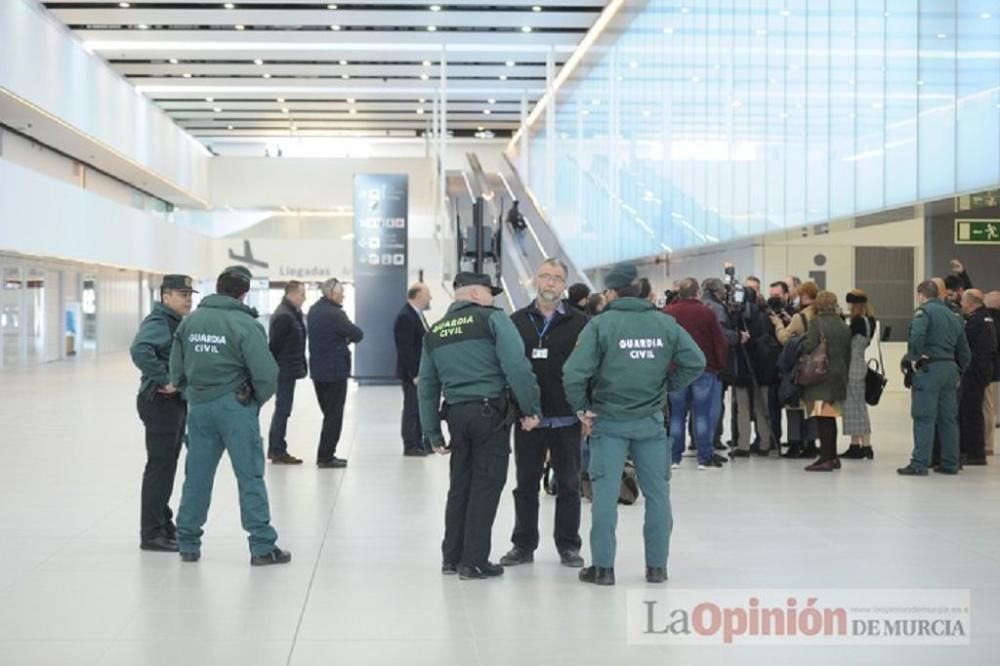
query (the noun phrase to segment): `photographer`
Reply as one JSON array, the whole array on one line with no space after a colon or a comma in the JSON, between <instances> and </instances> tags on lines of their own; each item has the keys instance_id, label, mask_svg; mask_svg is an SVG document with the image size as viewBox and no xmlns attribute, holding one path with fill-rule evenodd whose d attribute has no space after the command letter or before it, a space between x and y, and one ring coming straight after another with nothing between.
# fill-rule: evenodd
<instances>
[{"instance_id":1,"label":"photographer","mask_svg":"<svg viewBox=\"0 0 1000 666\"><path fill-rule=\"evenodd\" d=\"M715 315L720 324L728 346L728 352L730 359L735 352L738 345L750 337L747 333L740 334L733 325L725 304L727 297L726 286L720 278L708 278L702 282L702 301ZM732 383L733 378L730 369L731 361L720 374L719 378L723 383L722 397ZM721 443L723 427L722 425L725 414L724 396L715 438L715 448L722 448ZM724 461L728 460L721 456L716 456L717 460Z\"/></svg>"},{"instance_id":2,"label":"photographer","mask_svg":"<svg viewBox=\"0 0 1000 666\"><path fill-rule=\"evenodd\" d=\"M736 448L731 454L732 458L749 457L752 451L764 456L769 455L773 439L768 411L769 399L769 387L778 381L776 365L780 347L774 332L774 328L765 312L767 305L759 299L758 292L752 285L760 286L758 280L748 278L743 289L743 302L733 314L734 322L742 337L744 333L748 336L737 348L730 361L734 372L733 404L737 419ZM754 423L760 443L758 447L751 447L751 419Z\"/></svg>"}]
</instances>

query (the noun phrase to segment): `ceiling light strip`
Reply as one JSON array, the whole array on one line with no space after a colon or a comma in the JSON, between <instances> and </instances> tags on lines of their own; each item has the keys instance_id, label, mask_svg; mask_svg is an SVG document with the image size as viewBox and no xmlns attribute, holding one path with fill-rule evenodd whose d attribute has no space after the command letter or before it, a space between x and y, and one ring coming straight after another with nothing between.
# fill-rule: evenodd
<instances>
[{"instance_id":1,"label":"ceiling light strip","mask_svg":"<svg viewBox=\"0 0 1000 666\"><path fill-rule=\"evenodd\" d=\"M526 126L519 128L508 144L508 150L515 146L521 133L530 129L550 103L554 103L554 97L562 85L567 81L589 50L614 18L623 5L625 0L612 0L604 9L594 24L574 51L553 81L552 90L547 92L534 107L527 119Z\"/></svg>"}]
</instances>

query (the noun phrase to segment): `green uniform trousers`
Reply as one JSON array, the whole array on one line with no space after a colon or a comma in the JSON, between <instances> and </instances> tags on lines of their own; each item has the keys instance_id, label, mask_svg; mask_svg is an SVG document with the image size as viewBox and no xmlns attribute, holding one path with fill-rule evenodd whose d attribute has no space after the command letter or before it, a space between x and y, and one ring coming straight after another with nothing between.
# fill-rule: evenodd
<instances>
[{"instance_id":1,"label":"green uniform trousers","mask_svg":"<svg viewBox=\"0 0 1000 666\"><path fill-rule=\"evenodd\" d=\"M252 555L265 555L274 549L278 534L270 524L269 503L264 477L265 462L259 426L258 407L254 404L247 406L240 404L234 395L226 395L208 402L190 405L188 453L186 459L186 473L177 520L177 539L180 552L199 552L204 524L207 518L217 466L224 451L228 452L238 486L242 526L249 534L249 546Z\"/></svg>"},{"instance_id":2,"label":"green uniform trousers","mask_svg":"<svg viewBox=\"0 0 1000 666\"><path fill-rule=\"evenodd\" d=\"M911 414L913 421L914 448L911 465L917 469L926 470L930 465L935 434L937 430L941 448L941 465L948 469L959 469L959 446L957 390L960 375L956 363L949 361L931 362L914 375L911 391Z\"/></svg>"},{"instance_id":3,"label":"green uniform trousers","mask_svg":"<svg viewBox=\"0 0 1000 666\"><path fill-rule=\"evenodd\" d=\"M669 442L664 428L662 412L651 416L632 420L611 420L599 417L595 419L590 441L590 456L589 471L592 487L592 525L590 535L591 554L594 566L609 568L614 566L616 550L616 534L618 499L626 456L630 454L635 464L639 485L645 504L644 526L645 558L647 567L666 567L673 522L669 497Z\"/></svg>"}]
</instances>

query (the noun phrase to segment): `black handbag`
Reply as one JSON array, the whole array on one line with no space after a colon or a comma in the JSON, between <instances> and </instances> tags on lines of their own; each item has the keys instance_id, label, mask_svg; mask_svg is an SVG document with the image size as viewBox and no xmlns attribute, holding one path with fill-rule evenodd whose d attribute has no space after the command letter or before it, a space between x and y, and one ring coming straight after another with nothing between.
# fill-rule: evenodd
<instances>
[{"instance_id":1,"label":"black handbag","mask_svg":"<svg viewBox=\"0 0 1000 666\"><path fill-rule=\"evenodd\" d=\"M880 338L877 338L877 343L879 356L879 360L871 359L868 363L865 378L865 400L868 405L875 406L879 403L888 381L885 375L884 362L881 349Z\"/></svg>"}]
</instances>

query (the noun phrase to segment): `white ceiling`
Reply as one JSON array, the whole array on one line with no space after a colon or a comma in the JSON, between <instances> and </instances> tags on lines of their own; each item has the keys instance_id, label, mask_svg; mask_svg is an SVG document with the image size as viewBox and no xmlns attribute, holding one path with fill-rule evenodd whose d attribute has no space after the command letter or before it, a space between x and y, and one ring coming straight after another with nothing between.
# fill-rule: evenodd
<instances>
[{"instance_id":1,"label":"white ceiling","mask_svg":"<svg viewBox=\"0 0 1000 666\"><path fill-rule=\"evenodd\" d=\"M551 50L557 67L565 62L606 4L604 0L449 0L436 5L400 0L331 3L314 0L281 1L245 0L229 4L212 0L174 1L132 0L125 9L116 1L62 0L42 3L88 46L204 143L286 136L419 136L430 127L433 100L440 92L441 61L446 59L448 129L458 136L470 136L482 129L507 137L518 127L522 95L532 104L544 94L546 61Z\"/></svg>"}]
</instances>

